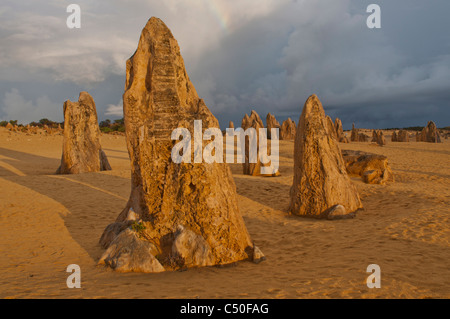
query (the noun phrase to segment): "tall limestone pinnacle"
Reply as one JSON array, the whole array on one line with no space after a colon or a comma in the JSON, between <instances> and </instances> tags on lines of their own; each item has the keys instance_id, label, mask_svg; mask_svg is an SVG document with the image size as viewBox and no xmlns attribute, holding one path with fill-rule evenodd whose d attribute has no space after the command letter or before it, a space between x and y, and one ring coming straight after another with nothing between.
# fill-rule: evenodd
<instances>
[{"instance_id":1,"label":"tall limestone pinnacle","mask_svg":"<svg viewBox=\"0 0 450 319\"><path fill-rule=\"evenodd\" d=\"M112 170L106 156L101 147L100 142L100 131L98 121L96 108L94 100L90 94L86 92L80 92L78 103L67 100L64 104L64 119L63 148L61 164L56 173L59 174L74 174Z\"/></svg>"},{"instance_id":2,"label":"tall limestone pinnacle","mask_svg":"<svg viewBox=\"0 0 450 319\"><path fill-rule=\"evenodd\" d=\"M312 95L305 103L298 125L294 146L294 178L291 190L291 199L290 210L292 214L301 216L333 219L353 217L355 212L362 206L359 196L347 173L346 168L335 134L329 132L330 128L321 103L316 95Z\"/></svg>"},{"instance_id":3,"label":"tall limestone pinnacle","mask_svg":"<svg viewBox=\"0 0 450 319\"><path fill-rule=\"evenodd\" d=\"M132 188L128 203L115 222L105 229L100 242L106 250L99 262L119 271L157 272L190 267L228 264L245 259L253 259L256 263L264 258L259 249L253 245L238 208L236 188L227 163L174 163L171 158L171 151L176 142L171 139L172 130L185 127L193 134L194 120L201 120L203 133L207 128L220 128L217 120L199 97L186 72L179 46L168 27L159 19L153 17L148 22L142 32L137 50L127 62L125 92L123 96L127 146L131 160ZM195 153L191 150L192 159Z\"/></svg>"}]
</instances>

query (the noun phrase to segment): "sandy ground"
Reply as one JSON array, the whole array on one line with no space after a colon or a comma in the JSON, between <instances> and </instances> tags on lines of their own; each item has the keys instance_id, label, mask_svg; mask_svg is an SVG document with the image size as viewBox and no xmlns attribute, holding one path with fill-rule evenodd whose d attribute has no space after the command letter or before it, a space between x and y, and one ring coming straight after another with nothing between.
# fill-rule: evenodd
<instances>
[{"instance_id":1,"label":"sandy ground","mask_svg":"<svg viewBox=\"0 0 450 319\"><path fill-rule=\"evenodd\" d=\"M262 178L243 176L240 165L231 165L237 188L240 209L252 238L265 254L268 260L258 265L246 261L224 268L213 267L158 274L123 274L95 266L103 251L98 244L103 229L116 218L125 205L130 191L130 166L124 136L103 135L101 143L114 170L109 172L62 176L53 175L60 163L62 136L30 135L9 132L0 127L0 298L429 298L450 298L450 143L447 139L441 144L415 143L388 143L384 148L365 143L340 144L343 149L361 150L388 156L397 181L387 186L365 185L357 178L353 179L361 195L365 209L354 220L332 221L311 220L288 215L289 191L293 174L293 141L280 141L281 178ZM81 268L82 289L68 289L66 266L77 263ZM381 268L381 289L369 289L366 285L368 264L378 264Z\"/></svg>"}]
</instances>

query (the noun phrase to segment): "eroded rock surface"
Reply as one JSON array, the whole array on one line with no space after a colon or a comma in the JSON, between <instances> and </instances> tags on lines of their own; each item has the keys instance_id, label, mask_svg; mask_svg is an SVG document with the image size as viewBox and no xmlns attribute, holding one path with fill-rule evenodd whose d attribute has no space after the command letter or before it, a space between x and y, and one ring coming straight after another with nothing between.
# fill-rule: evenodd
<instances>
[{"instance_id":1,"label":"eroded rock surface","mask_svg":"<svg viewBox=\"0 0 450 319\"><path fill-rule=\"evenodd\" d=\"M123 98L127 145L131 161L132 187L128 203L114 224L105 230L102 243L107 249L100 261L113 268L126 250L126 257L119 270L124 271L156 272L200 266L223 265L247 259L252 260L254 247L238 208L236 189L228 164L214 162L210 164L204 162L194 163L195 156L202 150L189 148L187 153L193 161L176 164L171 157L172 148L179 142L171 139L172 132L178 128L186 128L193 134L194 120L202 120L202 133L209 129L218 131L216 138L221 135L218 122L198 95L186 72L178 44L171 32L160 19L151 18L142 32L136 52L127 62L127 72L125 90Z\"/></svg>"},{"instance_id":2,"label":"eroded rock surface","mask_svg":"<svg viewBox=\"0 0 450 319\"><path fill-rule=\"evenodd\" d=\"M362 207L358 192L348 176L338 143L330 132L322 105L317 96L313 95L306 101L301 115L295 140L294 159L294 179L290 193L291 199L290 210L292 214L309 217L337 219L338 218L353 217L355 212Z\"/></svg>"},{"instance_id":3,"label":"eroded rock surface","mask_svg":"<svg viewBox=\"0 0 450 319\"><path fill-rule=\"evenodd\" d=\"M280 140L291 140L295 139L296 134L296 130L297 130L295 122L288 118L287 120L283 121L280 131Z\"/></svg>"},{"instance_id":4,"label":"eroded rock surface","mask_svg":"<svg viewBox=\"0 0 450 319\"><path fill-rule=\"evenodd\" d=\"M360 176L366 184L384 184L388 182L394 182L394 177L386 156L373 154L357 151L343 150L342 154L348 174L354 176Z\"/></svg>"},{"instance_id":5,"label":"eroded rock surface","mask_svg":"<svg viewBox=\"0 0 450 319\"><path fill-rule=\"evenodd\" d=\"M268 139L272 139L271 133L271 129L278 129L278 138L279 140L279 136L281 127L280 123L276 120L275 116L274 116L270 113L268 113L266 117L267 131L267 135Z\"/></svg>"},{"instance_id":6,"label":"eroded rock surface","mask_svg":"<svg viewBox=\"0 0 450 319\"><path fill-rule=\"evenodd\" d=\"M275 169L268 157L271 153L271 142L267 141L267 134L266 137L266 153L268 156L264 157L264 163L261 162L260 153L261 142L260 139L260 131L264 135L263 129L264 129L263 123L256 111L252 110L250 117L246 114L243 119L241 125L242 129L246 130L250 128L255 129L256 134L255 138L256 146L256 162L251 159L250 152L250 145L251 143L249 135L245 137L245 161L243 164L243 174L248 175L254 176L258 176L275 177L280 175L279 171ZM261 167L267 167L271 173L266 174L261 171Z\"/></svg>"},{"instance_id":7,"label":"eroded rock surface","mask_svg":"<svg viewBox=\"0 0 450 319\"><path fill-rule=\"evenodd\" d=\"M441 138L438 130L435 123L433 121L429 121L427 125L422 131L420 135L420 141L424 142L433 143L441 143Z\"/></svg>"},{"instance_id":8,"label":"eroded rock surface","mask_svg":"<svg viewBox=\"0 0 450 319\"><path fill-rule=\"evenodd\" d=\"M100 144L100 131L97 116L96 108L94 100L90 94L86 92L80 92L78 103L67 100L64 104L64 120L63 147L61 164L56 173L59 174L75 174L111 170L111 167L107 159L106 155L103 151ZM49 134L53 133L51 128L44 126L44 130Z\"/></svg>"}]
</instances>

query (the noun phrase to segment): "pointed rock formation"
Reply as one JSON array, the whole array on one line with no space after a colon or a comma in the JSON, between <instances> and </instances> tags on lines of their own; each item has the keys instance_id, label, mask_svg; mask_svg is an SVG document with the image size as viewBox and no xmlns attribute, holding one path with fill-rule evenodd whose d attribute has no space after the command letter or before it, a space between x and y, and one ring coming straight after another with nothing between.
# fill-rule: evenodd
<instances>
[{"instance_id":1,"label":"pointed rock formation","mask_svg":"<svg viewBox=\"0 0 450 319\"><path fill-rule=\"evenodd\" d=\"M305 103L299 122L294 147L294 180L290 192L291 201L290 210L292 214L309 217L334 219L341 218L353 217L356 211L362 207L359 196L347 173L343 158L337 142L329 131L324 110L321 103L316 95L312 95Z\"/></svg>"},{"instance_id":2,"label":"pointed rock formation","mask_svg":"<svg viewBox=\"0 0 450 319\"><path fill-rule=\"evenodd\" d=\"M352 126L351 135L351 141L354 142L358 142L358 137L359 133L357 129L356 130L355 125L353 122Z\"/></svg>"},{"instance_id":3,"label":"pointed rock formation","mask_svg":"<svg viewBox=\"0 0 450 319\"><path fill-rule=\"evenodd\" d=\"M278 129L278 135L280 134L280 130L281 126L279 122L276 119L271 113L268 113L266 117L267 131L267 135L268 139L270 139L272 138L271 133L271 129ZM278 137L279 139L279 136Z\"/></svg>"},{"instance_id":4,"label":"pointed rock formation","mask_svg":"<svg viewBox=\"0 0 450 319\"><path fill-rule=\"evenodd\" d=\"M64 119L65 123L64 128L63 148L61 164L56 173L59 174L76 174L90 172L95 172L107 170L111 170L111 168L105 154L101 148L100 143L100 132L94 99L86 92L80 92L78 103L67 100L64 104ZM44 127L49 134L51 134L51 128Z\"/></svg>"},{"instance_id":5,"label":"pointed rock formation","mask_svg":"<svg viewBox=\"0 0 450 319\"><path fill-rule=\"evenodd\" d=\"M259 128L264 128L264 125L258 113L254 110L252 110L250 115L249 117L246 113L243 119L241 124L241 128L245 130L251 127L252 127L254 121L256 121Z\"/></svg>"},{"instance_id":6,"label":"pointed rock formation","mask_svg":"<svg viewBox=\"0 0 450 319\"><path fill-rule=\"evenodd\" d=\"M420 136L420 140L423 142L434 143L441 143L441 140L440 135L434 122L430 121L427 125L422 131Z\"/></svg>"},{"instance_id":7,"label":"pointed rock formation","mask_svg":"<svg viewBox=\"0 0 450 319\"><path fill-rule=\"evenodd\" d=\"M283 121L280 131L280 140L291 140L295 139L296 133L296 123L289 118L287 120Z\"/></svg>"},{"instance_id":8,"label":"pointed rock formation","mask_svg":"<svg viewBox=\"0 0 450 319\"><path fill-rule=\"evenodd\" d=\"M245 136L245 163L243 163L243 175L260 176L273 177L280 176L279 171L275 171L271 163L266 164L262 164L259 156L257 156L257 163L250 163L250 140L249 136ZM252 110L250 117L246 114L243 119L241 124L242 129L246 130L250 128L254 128L256 132L256 148L257 154L259 154L260 148L260 139L259 135L260 129L264 129L262 121L256 111ZM271 170L275 173L271 174L261 174L261 167L272 167ZM267 141L267 154L270 155L271 153L271 144ZM270 161L266 160L268 162Z\"/></svg>"},{"instance_id":9,"label":"pointed rock formation","mask_svg":"<svg viewBox=\"0 0 450 319\"><path fill-rule=\"evenodd\" d=\"M131 161L132 187L128 203L114 224L107 227L101 239L102 246L108 248L99 262L121 271L158 272L200 266L222 265L253 258L255 249L238 208L236 189L228 163L175 163L170 156L174 146L180 142L171 140L172 132L178 128L185 128L194 133L194 120L201 120L203 133L206 129L219 130L219 123L198 95L186 72L179 46L168 27L159 19L151 18L143 29L136 52L127 62L125 92L123 98L127 145ZM189 147L187 151L191 159L201 150ZM220 131L214 137L221 136Z\"/></svg>"},{"instance_id":10,"label":"pointed rock formation","mask_svg":"<svg viewBox=\"0 0 450 319\"><path fill-rule=\"evenodd\" d=\"M8 122L5 127L7 129L10 131L13 131L14 130L14 126L12 124Z\"/></svg>"},{"instance_id":11,"label":"pointed rock formation","mask_svg":"<svg viewBox=\"0 0 450 319\"><path fill-rule=\"evenodd\" d=\"M235 128L234 123L231 121L230 120L228 128Z\"/></svg>"},{"instance_id":12,"label":"pointed rock formation","mask_svg":"<svg viewBox=\"0 0 450 319\"><path fill-rule=\"evenodd\" d=\"M336 118L335 121L334 125L336 132L337 140L341 143L349 143L348 137L344 134L343 127L341 120L338 118Z\"/></svg>"}]
</instances>

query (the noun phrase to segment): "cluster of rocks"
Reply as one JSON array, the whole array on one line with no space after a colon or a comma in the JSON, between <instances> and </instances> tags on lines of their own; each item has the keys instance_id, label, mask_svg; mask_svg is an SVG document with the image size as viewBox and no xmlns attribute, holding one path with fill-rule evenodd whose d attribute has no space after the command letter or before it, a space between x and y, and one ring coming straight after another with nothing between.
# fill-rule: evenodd
<instances>
[{"instance_id":1,"label":"cluster of rocks","mask_svg":"<svg viewBox=\"0 0 450 319\"><path fill-rule=\"evenodd\" d=\"M260 117L256 111L252 110L249 117L246 113L242 121L241 127L244 131L250 128L255 129L256 135L255 137L256 141L256 154L257 156L256 163L253 163L250 159L250 136L245 135L245 161L243 164L243 175L259 176L274 177L280 175L279 171L274 169L272 163L268 158L264 158L264 162L267 164L262 163L260 155L260 134L264 134L262 130L259 129L264 129L264 125ZM269 174L265 174L261 173L261 167L266 167L273 173ZM267 142L265 146L267 149L266 154L269 155L271 154L271 143ZM273 118L275 121L272 125L277 123L274 116Z\"/></svg>"},{"instance_id":2,"label":"cluster of rocks","mask_svg":"<svg viewBox=\"0 0 450 319\"><path fill-rule=\"evenodd\" d=\"M424 128L420 134L416 134L416 141L420 142L437 143L441 143L441 137L439 131L436 126L436 125L433 121L429 121L426 127L424 127Z\"/></svg>"},{"instance_id":3,"label":"cluster of rocks","mask_svg":"<svg viewBox=\"0 0 450 319\"><path fill-rule=\"evenodd\" d=\"M59 123L57 128L49 127L46 125L41 126L43 127L36 126L32 126L29 124L25 126L12 125L11 123L6 123L8 124L4 127L7 129L11 132L20 132L25 133L28 135L35 135L45 133L43 134L50 135L62 135L63 130L62 130L60 124L59 126Z\"/></svg>"},{"instance_id":4,"label":"cluster of rocks","mask_svg":"<svg viewBox=\"0 0 450 319\"><path fill-rule=\"evenodd\" d=\"M395 130L392 134L391 141L394 142L409 142L409 135L407 131L405 130L401 130L397 133Z\"/></svg>"},{"instance_id":5,"label":"cluster of rocks","mask_svg":"<svg viewBox=\"0 0 450 319\"><path fill-rule=\"evenodd\" d=\"M373 130L372 141L373 143L377 143L378 145L382 146L386 145L386 141L383 132L380 130Z\"/></svg>"},{"instance_id":6,"label":"cluster of rocks","mask_svg":"<svg viewBox=\"0 0 450 319\"><path fill-rule=\"evenodd\" d=\"M279 140L294 140L296 135L297 130L297 126L295 122L290 118L282 122L281 126L275 116L270 113L268 113L266 117L267 138L272 139L271 132L271 128L279 129ZM331 118L327 115L327 124L330 130L336 139L341 143L349 143L349 139L344 132L342 123L340 119L336 118L334 124ZM245 115L242 121L243 125L247 122L246 127L250 127L248 123L252 121L251 120L252 115ZM365 141L367 141L367 136L361 133L361 138ZM234 124L230 120L229 128L234 128ZM263 125L262 121L259 118L259 124ZM256 112L252 110L252 114ZM223 133L226 134L225 130Z\"/></svg>"},{"instance_id":7,"label":"cluster of rocks","mask_svg":"<svg viewBox=\"0 0 450 319\"><path fill-rule=\"evenodd\" d=\"M351 137L351 141L354 142L367 142L369 139L369 137L365 134L359 131L359 129L355 128L355 124L353 122L352 126Z\"/></svg>"},{"instance_id":8,"label":"cluster of rocks","mask_svg":"<svg viewBox=\"0 0 450 319\"><path fill-rule=\"evenodd\" d=\"M99 241L105 250L98 263L121 272L158 272L204 266L224 265L248 259L258 263L265 259L264 255L251 239L238 207L236 187L227 163L173 163L172 150L177 141L171 139L172 132L180 126L194 132L194 120L202 120L202 134L208 129L220 129L218 121L199 97L187 74L177 41L164 23L156 18L151 18L143 29L136 52L127 62L125 90L123 97L127 146L131 163L131 194L125 207L114 222L107 226ZM349 176L360 176L365 183L382 184L395 180L385 156L352 151L340 151L339 143L349 143L339 119L334 121L326 114L318 97L312 94L305 103L297 126L290 118L280 124L272 114L266 115L268 138L273 138L270 129L278 128L282 140L294 140L294 177L290 192L290 211L293 215L334 220L352 218L363 206L356 188ZM57 172L62 174L99 171L111 168L98 140L100 135L94 99L86 92L81 92L78 102L65 101L64 106L64 138L61 165ZM257 147L259 152L259 130L265 127L256 111L242 118L241 129L253 128L257 131ZM245 141L244 175L260 175L261 161L249 163L249 136ZM366 142L369 137L352 126L351 141ZM435 129L429 124L419 139L439 139ZM382 132L374 130L372 140L381 146L387 144ZM194 159L199 149L190 147L187 155ZM229 127L234 129L234 123L230 122ZM268 155L271 143L267 143Z\"/></svg>"}]
</instances>

